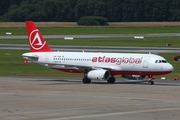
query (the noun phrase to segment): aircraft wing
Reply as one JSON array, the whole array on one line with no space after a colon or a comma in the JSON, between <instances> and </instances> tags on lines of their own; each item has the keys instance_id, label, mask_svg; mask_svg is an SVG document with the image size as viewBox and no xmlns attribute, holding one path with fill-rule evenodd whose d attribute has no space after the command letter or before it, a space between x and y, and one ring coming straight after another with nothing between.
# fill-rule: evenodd
<instances>
[{"instance_id":1,"label":"aircraft wing","mask_svg":"<svg viewBox=\"0 0 180 120\"><path fill-rule=\"evenodd\" d=\"M122 70L122 68L118 66L119 67L115 66L104 66L98 67L100 66L96 67L98 66L88 66L78 65L74 66L76 65L71 65L57 64L46 64L47 67L54 68L74 68L84 71L86 69L96 70L100 69L113 70Z\"/></svg>"}]
</instances>

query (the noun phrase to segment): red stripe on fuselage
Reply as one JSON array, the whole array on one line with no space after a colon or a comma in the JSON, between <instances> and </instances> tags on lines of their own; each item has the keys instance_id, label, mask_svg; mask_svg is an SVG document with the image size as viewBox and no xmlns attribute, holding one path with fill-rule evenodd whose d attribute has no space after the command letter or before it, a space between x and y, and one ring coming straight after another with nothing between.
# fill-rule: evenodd
<instances>
[{"instance_id":1,"label":"red stripe on fuselage","mask_svg":"<svg viewBox=\"0 0 180 120\"><path fill-rule=\"evenodd\" d=\"M125 74L138 75L162 75L167 74L173 72L171 71L119 71L113 70L109 72L111 73L109 74L114 75Z\"/></svg>"},{"instance_id":2,"label":"red stripe on fuselage","mask_svg":"<svg viewBox=\"0 0 180 120\"><path fill-rule=\"evenodd\" d=\"M125 74L140 75L162 75L167 74L173 72L171 71L127 71L125 70L121 71L115 70L111 70L110 73L112 75L118 75ZM83 71L78 69L72 68L53 68L53 69L65 72L76 73L85 73Z\"/></svg>"}]
</instances>

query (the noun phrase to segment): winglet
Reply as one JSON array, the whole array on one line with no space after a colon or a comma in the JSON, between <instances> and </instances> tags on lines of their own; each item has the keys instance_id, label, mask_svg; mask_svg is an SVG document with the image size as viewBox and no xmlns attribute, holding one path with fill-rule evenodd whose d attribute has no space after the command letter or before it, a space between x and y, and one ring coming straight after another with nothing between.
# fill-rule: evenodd
<instances>
[{"instance_id":1,"label":"winglet","mask_svg":"<svg viewBox=\"0 0 180 120\"><path fill-rule=\"evenodd\" d=\"M53 51L48 45L40 32L37 28L33 21L26 21L26 27L29 41L30 49L31 52L49 52Z\"/></svg>"}]
</instances>

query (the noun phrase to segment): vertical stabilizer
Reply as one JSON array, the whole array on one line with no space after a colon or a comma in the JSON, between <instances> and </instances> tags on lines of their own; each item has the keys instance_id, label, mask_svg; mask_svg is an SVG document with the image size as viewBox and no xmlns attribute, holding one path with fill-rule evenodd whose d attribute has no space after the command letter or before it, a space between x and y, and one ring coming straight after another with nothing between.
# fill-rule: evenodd
<instances>
[{"instance_id":1,"label":"vertical stabilizer","mask_svg":"<svg viewBox=\"0 0 180 120\"><path fill-rule=\"evenodd\" d=\"M30 47L30 51L33 52L50 52L54 50L51 50L51 49L46 42L40 32L37 28L33 21L26 21L26 26L28 37Z\"/></svg>"}]
</instances>

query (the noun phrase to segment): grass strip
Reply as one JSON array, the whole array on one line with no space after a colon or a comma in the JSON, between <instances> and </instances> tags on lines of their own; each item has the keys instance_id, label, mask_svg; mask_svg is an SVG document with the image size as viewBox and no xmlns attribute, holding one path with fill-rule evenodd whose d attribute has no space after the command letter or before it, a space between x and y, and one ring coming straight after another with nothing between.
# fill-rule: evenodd
<instances>
[{"instance_id":1,"label":"grass strip","mask_svg":"<svg viewBox=\"0 0 180 120\"><path fill-rule=\"evenodd\" d=\"M73 34L142 34L159 33L180 33L180 27L176 26L172 26L174 27L80 27L66 28L52 27L47 28L41 27L38 29L40 30L42 34L55 35L67 34L65 35ZM20 27L16 28L0 28L0 35L6 35L6 32L11 32L13 36L14 35L25 35L27 34L26 29L25 27Z\"/></svg>"},{"instance_id":2,"label":"grass strip","mask_svg":"<svg viewBox=\"0 0 180 120\"><path fill-rule=\"evenodd\" d=\"M85 46L132 46L149 47L166 47L167 44L171 44L172 45L168 47L180 47L180 38L178 37L157 37L153 38L150 37L142 39L126 38L91 38L87 38L79 39L81 38L76 38L73 40L55 39L46 39L49 45L68 45ZM28 44L28 40L26 39L19 39L21 40L13 39L4 39L6 40L1 39L0 42L0 44Z\"/></svg>"}]
</instances>

